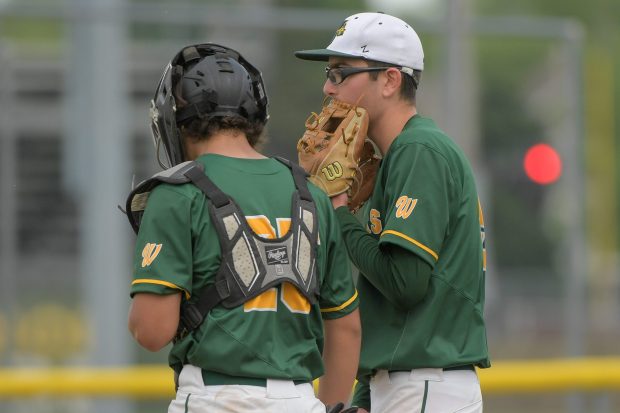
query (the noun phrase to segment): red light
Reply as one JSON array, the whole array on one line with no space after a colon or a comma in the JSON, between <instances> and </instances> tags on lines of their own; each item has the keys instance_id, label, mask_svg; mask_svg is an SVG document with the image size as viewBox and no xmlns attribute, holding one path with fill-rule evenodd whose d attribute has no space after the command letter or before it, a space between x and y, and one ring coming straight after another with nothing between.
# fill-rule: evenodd
<instances>
[{"instance_id":1,"label":"red light","mask_svg":"<svg viewBox=\"0 0 620 413\"><path fill-rule=\"evenodd\" d=\"M558 180L562 171L562 164L560 156L554 148L546 144L536 144L528 149L524 158L524 168L527 175L533 182L543 185L550 184Z\"/></svg>"}]
</instances>

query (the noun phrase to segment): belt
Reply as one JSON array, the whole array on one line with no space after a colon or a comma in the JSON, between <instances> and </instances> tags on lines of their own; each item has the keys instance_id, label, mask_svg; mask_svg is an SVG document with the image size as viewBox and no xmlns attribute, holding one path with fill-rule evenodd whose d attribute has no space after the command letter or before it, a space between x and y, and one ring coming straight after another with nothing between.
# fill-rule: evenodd
<instances>
[{"instance_id":1,"label":"belt","mask_svg":"<svg viewBox=\"0 0 620 413\"><path fill-rule=\"evenodd\" d=\"M470 364L468 365L455 366L451 367L443 368L443 371L465 370L475 371L475 369L474 365Z\"/></svg>"},{"instance_id":2,"label":"belt","mask_svg":"<svg viewBox=\"0 0 620 413\"><path fill-rule=\"evenodd\" d=\"M263 387L267 387L267 378L258 378L235 376L228 375L226 374L202 369L202 376L204 385L246 385ZM293 380L295 385L310 383L306 380Z\"/></svg>"},{"instance_id":3,"label":"belt","mask_svg":"<svg viewBox=\"0 0 620 413\"><path fill-rule=\"evenodd\" d=\"M466 370L475 371L475 369L474 365L470 364L466 365L462 365L458 366L448 367L441 369L444 371L449 371ZM389 370L388 372L390 373L395 372L399 372L415 370L415 368L408 370Z\"/></svg>"}]
</instances>

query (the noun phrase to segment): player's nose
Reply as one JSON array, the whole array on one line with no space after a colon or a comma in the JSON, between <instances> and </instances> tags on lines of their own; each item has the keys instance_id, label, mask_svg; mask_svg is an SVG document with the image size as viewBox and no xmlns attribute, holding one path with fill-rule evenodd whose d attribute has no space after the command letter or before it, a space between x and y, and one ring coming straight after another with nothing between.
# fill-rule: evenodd
<instances>
[{"instance_id":1,"label":"player's nose","mask_svg":"<svg viewBox=\"0 0 620 413\"><path fill-rule=\"evenodd\" d=\"M327 79L324 84L323 89L324 94L329 96L334 98L337 90L337 85L335 85L328 79Z\"/></svg>"}]
</instances>

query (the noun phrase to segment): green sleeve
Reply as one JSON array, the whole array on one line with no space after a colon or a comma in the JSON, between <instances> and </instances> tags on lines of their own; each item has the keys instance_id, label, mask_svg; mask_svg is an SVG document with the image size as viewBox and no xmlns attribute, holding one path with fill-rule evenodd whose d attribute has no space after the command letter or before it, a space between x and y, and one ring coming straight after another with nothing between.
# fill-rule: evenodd
<instances>
[{"instance_id":1,"label":"green sleeve","mask_svg":"<svg viewBox=\"0 0 620 413\"><path fill-rule=\"evenodd\" d=\"M178 192L174 186L160 185L150 193L137 237L133 265L133 280L130 292L131 296L137 293L172 294L183 291L188 299L192 292L192 245L190 213L192 203L190 199Z\"/></svg>"},{"instance_id":2,"label":"green sleeve","mask_svg":"<svg viewBox=\"0 0 620 413\"><path fill-rule=\"evenodd\" d=\"M390 244L380 246L378 241L364 229L357 219L350 213L346 207L339 207L336 211L350 258L360 271L360 275L364 277L391 302L400 308L409 309L425 297L428 287L432 269L428 263L417 255L396 245Z\"/></svg>"},{"instance_id":3,"label":"green sleeve","mask_svg":"<svg viewBox=\"0 0 620 413\"><path fill-rule=\"evenodd\" d=\"M407 144L395 150L390 159L389 183L385 187L386 210L382 212L383 228L380 238L380 244L397 245L418 255L434 267L439 258L438 254L444 242L444 238L449 230L451 201L458 198L458 188L452 176L448 162L442 154L433 149L421 144Z\"/></svg>"},{"instance_id":4,"label":"green sleeve","mask_svg":"<svg viewBox=\"0 0 620 413\"><path fill-rule=\"evenodd\" d=\"M320 242L325 244L325 259L321 268L323 276L319 301L322 319L336 319L351 313L358 307L359 302L352 274L350 262L340 229L339 223L329 200L325 194L321 192L315 199L318 207L323 214L326 230L321 232Z\"/></svg>"},{"instance_id":5,"label":"green sleeve","mask_svg":"<svg viewBox=\"0 0 620 413\"><path fill-rule=\"evenodd\" d=\"M351 405L356 407L363 408L370 412L371 410L370 390L368 382L358 381L355 387Z\"/></svg>"}]
</instances>

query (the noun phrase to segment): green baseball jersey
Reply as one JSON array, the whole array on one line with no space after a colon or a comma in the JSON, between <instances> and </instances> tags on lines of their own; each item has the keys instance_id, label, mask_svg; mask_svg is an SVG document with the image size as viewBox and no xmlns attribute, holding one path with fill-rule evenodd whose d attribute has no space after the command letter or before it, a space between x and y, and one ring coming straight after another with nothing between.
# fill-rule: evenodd
<instances>
[{"instance_id":1,"label":"green baseball jersey","mask_svg":"<svg viewBox=\"0 0 620 413\"><path fill-rule=\"evenodd\" d=\"M486 333L483 317L485 270L484 226L473 174L470 165L460 148L429 119L416 115L410 119L388 150L382 162L372 196L364 209L367 230L377 238L380 246L395 245L417 255L433 267L426 296L410 310L399 308L389 301L362 274L358 282L363 333L360 372L363 376L375 369L402 370L475 364L481 367L489 367Z\"/></svg>"},{"instance_id":2,"label":"green baseball jersey","mask_svg":"<svg viewBox=\"0 0 620 413\"><path fill-rule=\"evenodd\" d=\"M191 364L207 370L234 376L302 380L310 381L322 375L323 319L339 318L352 312L359 305L347 255L330 201L322 191L309 184L319 219L319 244L316 255L320 289L319 301L313 305L291 283L283 283L234 308L215 307L200 327L187 337L175 343L170 351L169 364L177 370L184 364ZM134 277L130 295L143 292L159 294L181 293L193 303L206 287L212 285L221 261L219 240L208 211L208 200L196 186L190 183L181 185L161 184L150 193L137 238L134 262ZM209 154L198 158L206 173L217 186L236 201L253 231L265 238L281 237L288 232L291 224L291 206L294 183L290 170L275 159L241 159Z\"/></svg>"}]
</instances>

